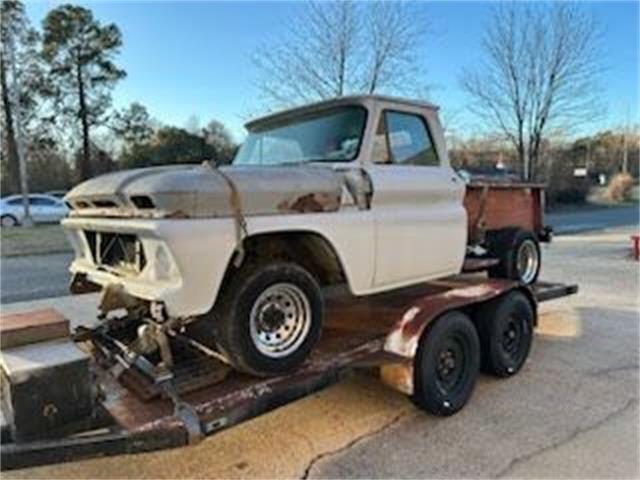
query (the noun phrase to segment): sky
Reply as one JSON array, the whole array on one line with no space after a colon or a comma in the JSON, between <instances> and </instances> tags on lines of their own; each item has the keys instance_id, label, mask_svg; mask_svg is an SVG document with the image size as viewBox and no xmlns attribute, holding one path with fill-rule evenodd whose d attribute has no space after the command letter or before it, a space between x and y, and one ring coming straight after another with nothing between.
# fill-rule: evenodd
<instances>
[{"instance_id":1,"label":"sky","mask_svg":"<svg viewBox=\"0 0 640 480\"><path fill-rule=\"evenodd\" d=\"M252 57L281 38L291 17L304 6L301 2L241 1L97 1L75 3L88 7L102 23L117 23L123 34L123 46L116 63L127 71L127 77L118 84L113 93L114 106L121 107L136 101L145 105L153 117L166 124L185 126L195 114L203 125L214 117L226 124L240 142L245 135L243 124L259 107L259 92L256 86L258 75ZM424 1L419 4L429 22L429 33L421 47L420 62L430 89L430 98L441 106L442 115L454 120L455 126L467 135L473 132L473 120L466 107L468 100L459 84L461 69L478 64L483 32L490 20L492 2L442 1ZM601 43L604 72L600 80L607 109L599 122L587 128L592 131L624 125L625 121L637 122L639 117L639 47L640 1L606 1L582 2L591 11L604 29ZM34 26L39 26L48 11L63 2L55 0L26 1L27 12Z\"/></svg>"}]
</instances>

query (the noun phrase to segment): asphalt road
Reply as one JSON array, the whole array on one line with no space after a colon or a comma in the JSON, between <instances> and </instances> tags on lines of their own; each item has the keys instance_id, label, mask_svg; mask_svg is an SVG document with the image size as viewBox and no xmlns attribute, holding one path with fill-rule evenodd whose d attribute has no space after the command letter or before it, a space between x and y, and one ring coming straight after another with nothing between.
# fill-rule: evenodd
<instances>
[{"instance_id":1,"label":"asphalt road","mask_svg":"<svg viewBox=\"0 0 640 480\"><path fill-rule=\"evenodd\" d=\"M418 412L410 412L378 434L334 455L320 459L311 469L311 476L319 478L354 477L456 477L518 477L638 478L639 471L639 327L638 264L628 258L628 229L613 233L589 234L563 237L545 249L542 279L580 283L579 296L545 304L531 357L521 374L509 380L483 378L469 407L453 419L441 420L422 418Z\"/></svg>"},{"instance_id":2,"label":"asphalt road","mask_svg":"<svg viewBox=\"0 0 640 480\"><path fill-rule=\"evenodd\" d=\"M546 223L554 227L555 232L562 234L616 227L638 225L640 218L640 203L627 207L614 207L595 209L586 209L583 211L565 212L545 214L545 219Z\"/></svg>"},{"instance_id":3,"label":"asphalt road","mask_svg":"<svg viewBox=\"0 0 640 480\"><path fill-rule=\"evenodd\" d=\"M68 286L70 278L67 269L71 259L71 254L53 254L3 258L0 262L0 303L4 304L8 303L68 295ZM553 226L556 232L561 234L579 231L633 225L638 225L640 210L636 207L608 208L567 213L550 214L546 216L547 223Z\"/></svg>"},{"instance_id":4,"label":"asphalt road","mask_svg":"<svg viewBox=\"0 0 640 480\"><path fill-rule=\"evenodd\" d=\"M4 304L15 302L67 295L70 293L68 289L70 278L68 267L72 258L72 253L60 253L62 254L18 256L2 258L0 262L0 303Z\"/></svg>"},{"instance_id":5,"label":"asphalt road","mask_svg":"<svg viewBox=\"0 0 640 480\"><path fill-rule=\"evenodd\" d=\"M389 478L636 478L640 477L639 448L639 295L638 264L629 258L628 238L631 228L605 232L561 236L543 250L543 279L580 284L580 294L541 305L540 318L530 358L517 376L502 380L482 375L469 404L456 416L437 419L416 409L405 397L383 386L375 377L363 374L299 401L222 432L193 447L135 455L129 455L2 473L7 478Z\"/></svg>"}]
</instances>

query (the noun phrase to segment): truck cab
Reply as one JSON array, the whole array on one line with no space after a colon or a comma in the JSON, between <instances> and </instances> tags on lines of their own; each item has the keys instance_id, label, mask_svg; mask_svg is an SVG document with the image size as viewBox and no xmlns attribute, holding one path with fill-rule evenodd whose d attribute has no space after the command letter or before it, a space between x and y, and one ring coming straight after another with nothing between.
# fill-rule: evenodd
<instances>
[{"instance_id":1,"label":"truck cab","mask_svg":"<svg viewBox=\"0 0 640 480\"><path fill-rule=\"evenodd\" d=\"M272 166L289 162L288 154L308 159L311 164L330 167L338 172L349 172L352 188L366 198L355 202L359 205L357 244L350 247L356 251L343 259L347 270L355 270L347 278L351 290L358 295L383 291L460 272L464 259L467 236L466 214L463 204L465 184L450 166L437 107L428 103L374 95L339 98L275 114L249 123L250 135L234 164ZM314 146L303 154L293 138L305 136L300 131L312 132ZM349 211L349 198L342 201L342 210ZM295 124L295 131L290 133L287 126ZM331 131L330 125L337 126L339 132ZM347 241L340 249L350 250ZM351 258L357 259L357 265L351 266Z\"/></svg>"}]
</instances>

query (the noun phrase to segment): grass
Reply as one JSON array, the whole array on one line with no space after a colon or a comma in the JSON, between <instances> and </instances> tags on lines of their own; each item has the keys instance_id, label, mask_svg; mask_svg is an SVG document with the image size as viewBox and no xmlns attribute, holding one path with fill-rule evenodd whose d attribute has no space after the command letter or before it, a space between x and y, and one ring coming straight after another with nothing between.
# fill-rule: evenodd
<instances>
[{"instance_id":1,"label":"grass","mask_svg":"<svg viewBox=\"0 0 640 480\"><path fill-rule=\"evenodd\" d=\"M54 225L39 225L31 227L20 227L4 228L0 229L0 253L2 257L70 252L72 249L60 225L56 224Z\"/></svg>"}]
</instances>

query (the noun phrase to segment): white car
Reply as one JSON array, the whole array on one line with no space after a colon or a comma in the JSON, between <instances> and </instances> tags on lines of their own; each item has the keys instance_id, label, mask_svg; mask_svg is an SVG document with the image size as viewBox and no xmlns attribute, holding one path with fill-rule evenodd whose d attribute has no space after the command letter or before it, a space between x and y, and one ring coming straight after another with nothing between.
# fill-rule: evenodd
<instances>
[{"instance_id":1,"label":"white car","mask_svg":"<svg viewBox=\"0 0 640 480\"><path fill-rule=\"evenodd\" d=\"M33 223L57 223L68 214L68 208L63 200L52 195L38 194L28 194L29 201L30 213ZM11 227L21 224L25 215L25 210L23 204L23 199L21 195L12 195L7 197L0 199L0 223L2 227Z\"/></svg>"}]
</instances>

